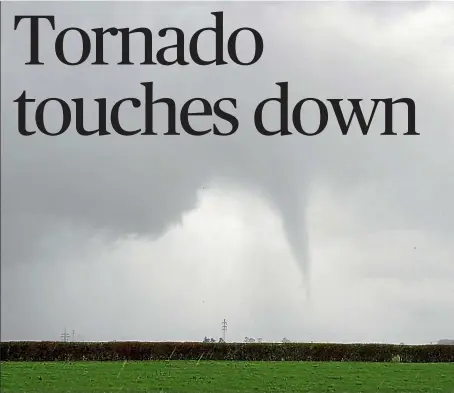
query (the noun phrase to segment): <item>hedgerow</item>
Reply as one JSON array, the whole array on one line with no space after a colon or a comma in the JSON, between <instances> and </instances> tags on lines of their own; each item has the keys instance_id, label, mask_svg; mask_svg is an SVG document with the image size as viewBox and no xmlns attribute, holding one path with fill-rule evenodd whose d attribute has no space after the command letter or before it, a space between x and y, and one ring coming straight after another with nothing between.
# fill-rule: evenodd
<instances>
[{"instance_id":1,"label":"hedgerow","mask_svg":"<svg viewBox=\"0 0 454 393\"><path fill-rule=\"evenodd\" d=\"M277 344L271 343L250 344L232 343L164 342L113 342L93 343L85 342L81 343L49 342L1 342L0 347L0 357L2 361L78 361L83 360L94 361L133 360L217 360L252 361L349 361L390 362L397 357L403 362L454 362L454 346L446 345L423 345L415 346L380 344L346 344L300 343Z\"/></svg>"}]
</instances>

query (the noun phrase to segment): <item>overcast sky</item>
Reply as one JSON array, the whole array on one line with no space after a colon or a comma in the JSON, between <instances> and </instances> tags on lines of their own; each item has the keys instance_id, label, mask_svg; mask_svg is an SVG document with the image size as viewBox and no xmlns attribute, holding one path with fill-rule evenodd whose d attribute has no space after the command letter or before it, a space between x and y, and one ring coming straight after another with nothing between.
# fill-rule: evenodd
<instances>
[{"instance_id":1,"label":"overcast sky","mask_svg":"<svg viewBox=\"0 0 454 393\"><path fill-rule=\"evenodd\" d=\"M228 319L228 341L241 341L247 336L277 342L284 337L297 341L425 343L454 337L454 3L119 3L33 3L2 3L2 161L1 340L58 340L64 328L74 329L78 340L203 340L204 336L221 337L221 320ZM225 35L244 25L260 31L266 44L261 61L251 66L100 66L69 67L59 63L53 52L54 33L45 25L41 31L40 51L45 66L25 66L29 53L29 30L25 21L14 31L14 14L55 14L57 32L67 27L148 27L154 32L155 48L171 44L172 38L161 39L156 31L169 26L181 27L188 38L197 29L214 25L213 11L224 11ZM126 97L144 98L141 82L155 82L155 97L172 97L179 106L192 97L204 97L213 102L222 97L237 97L240 128L232 137L165 136L165 110L156 120L158 136L78 136L73 126L62 136L21 136L17 130L17 106L13 101L25 90L33 99L86 97L86 124L96 128L95 98L107 97L111 103ZM363 98L366 115L371 111L370 99L411 97L416 103L416 127L421 136L405 136L406 110L396 110L394 124L399 136L382 136L383 109L378 110L369 136L362 136L356 122L348 136L342 136L331 110L328 128L315 138L300 135L264 137L253 126L253 110L260 101L278 94L276 82L288 81L291 106L302 98ZM125 127L143 126L143 109L125 108L121 110ZM106 40L106 58L118 62L121 48L117 36ZM319 114L309 105L302 117L306 127L315 127ZM51 108L46 112L46 123L57 128L61 116ZM78 54L81 46L75 35L67 43L68 53ZM132 44L133 60L142 61L141 39ZM252 43L244 34L238 49L246 57ZM201 41L203 54L208 57L213 43L209 38ZM277 124L277 111L270 110L265 119L272 126ZM27 119L29 128L35 128L31 109ZM207 118L198 122L200 128L212 126Z\"/></svg>"}]
</instances>

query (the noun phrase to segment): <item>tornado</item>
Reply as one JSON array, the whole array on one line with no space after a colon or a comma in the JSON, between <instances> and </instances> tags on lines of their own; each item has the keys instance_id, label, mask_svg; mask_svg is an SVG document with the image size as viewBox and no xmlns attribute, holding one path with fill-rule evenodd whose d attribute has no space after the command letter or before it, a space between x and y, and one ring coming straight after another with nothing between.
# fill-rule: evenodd
<instances>
[{"instance_id":1,"label":"tornado","mask_svg":"<svg viewBox=\"0 0 454 393\"><path fill-rule=\"evenodd\" d=\"M306 293L306 298L309 300L311 292L310 282L311 266L309 244L309 238L307 216L307 212L309 201L309 188L310 180L307 174L295 173L295 166L283 161L282 165L278 165L275 171L269 171L269 175L266 179L262 179L260 186L261 191L270 206L280 217L283 231L294 261L301 273L302 283ZM297 168L301 168L300 164Z\"/></svg>"}]
</instances>

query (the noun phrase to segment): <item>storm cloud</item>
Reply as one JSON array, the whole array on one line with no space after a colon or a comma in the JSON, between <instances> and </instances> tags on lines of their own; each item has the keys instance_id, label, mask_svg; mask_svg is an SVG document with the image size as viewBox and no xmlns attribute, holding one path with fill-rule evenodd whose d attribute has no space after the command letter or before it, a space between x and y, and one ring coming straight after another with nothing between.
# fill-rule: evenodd
<instances>
[{"instance_id":1,"label":"storm cloud","mask_svg":"<svg viewBox=\"0 0 454 393\"><path fill-rule=\"evenodd\" d=\"M228 319L230 341L253 336L273 341L284 337L297 341L352 341L431 342L453 334L454 168L453 142L454 62L454 5L450 3L268 3L246 3L16 2L2 5L2 340L57 339L64 328L75 329L79 340L202 340L205 335L219 337L222 318ZM55 57L52 38L56 33L42 27L40 51L46 66L25 66L29 53L29 31L26 23L14 31L14 14L55 14L57 31L67 27L148 27L153 31L178 25L187 35L214 24L213 11L223 11L226 33L247 25L261 32L265 45L262 60L251 66L99 66L64 67ZM72 128L58 138L38 134L25 138L18 133L16 99L24 90L39 101L48 97L86 98L86 122L96 128L94 98L107 97L111 103L126 97L142 97L142 82L154 81L156 97L172 97L180 106L190 98L203 97L213 102L222 97L238 98L239 132L227 137L182 135L81 137ZM363 98L366 115L373 108L368 99L410 97L416 102L416 136L405 136L406 110L396 110L394 121L398 136L381 136L384 115L378 111L368 136L363 136L356 122L347 136L342 135L333 115L326 130L315 138L299 135L265 137L254 130L253 113L259 101L280 93L275 83L288 81L290 105L304 98ZM124 107L121 117L130 129L143 126L143 112ZM119 59L118 37L106 39L106 58ZM318 113L312 107L302 114L306 127L317 127ZM136 60L141 61L141 38L131 46ZM277 110L268 112L265 120L277 126ZM240 51L251 51L251 40L240 40ZM49 109L47 120L58 125L60 117ZM202 40L202 53L208 54L214 42ZM165 111L157 120L157 129L166 126ZM76 39L68 50L79 48Z\"/></svg>"}]
</instances>

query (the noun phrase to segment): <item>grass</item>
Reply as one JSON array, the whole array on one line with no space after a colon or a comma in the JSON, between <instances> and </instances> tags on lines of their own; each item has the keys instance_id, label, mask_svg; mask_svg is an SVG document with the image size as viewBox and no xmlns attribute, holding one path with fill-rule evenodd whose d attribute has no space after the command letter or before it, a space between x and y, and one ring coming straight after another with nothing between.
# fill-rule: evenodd
<instances>
[{"instance_id":1,"label":"grass","mask_svg":"<svg viewBox=\"0 0 454 393\"><path fill-rule=\"evenodd\" d=\"M348 393L405 392L454 392L454 363L420 364L388 363L308 362L238 362L216 361L152 361L148 362L75 362L71 363L57 362L3 362L1 368L1 391L5 393L64 393L69 392L76 393L137 392L213 393L294 392L337 392Z\"/></svg>"}]
</instances>

